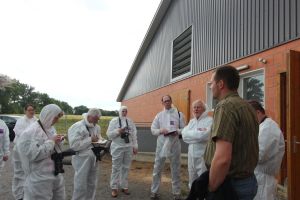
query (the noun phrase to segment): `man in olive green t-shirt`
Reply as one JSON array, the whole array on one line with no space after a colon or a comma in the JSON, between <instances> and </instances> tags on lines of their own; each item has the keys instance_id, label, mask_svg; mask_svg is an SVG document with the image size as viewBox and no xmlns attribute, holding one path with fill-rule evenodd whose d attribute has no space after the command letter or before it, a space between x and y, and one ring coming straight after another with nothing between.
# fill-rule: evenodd
<instances>
[{"instance_id":1,"label":"man in olive green t-shirt","mask_svg":"<svg viewBox=\"0 0 300 200\"><path fill-rule=\"evenodd\" d=\"M211 86L213 97L219 100L214 112L212 129L209 141L204 156L205 162L210 171L209 178L209 186L208 188L210 192L215 192L225 179L226 176L230 176L232 180L232 185L238 195L239 199L244 200L253 199L257 190L257 181L253 173L258 161L258 139L259 127L254 109L238 95L237 91L239 84L239 75L237 70L231 66L224 66L216 69L211 78Z\"/></svg>"}]
</instances>

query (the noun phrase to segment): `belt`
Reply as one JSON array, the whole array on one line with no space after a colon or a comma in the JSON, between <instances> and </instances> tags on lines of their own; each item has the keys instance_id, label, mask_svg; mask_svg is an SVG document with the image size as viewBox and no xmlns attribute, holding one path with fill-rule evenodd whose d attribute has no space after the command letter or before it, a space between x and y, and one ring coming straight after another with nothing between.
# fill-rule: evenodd
<instances>
[{"instance_id":1,"label":"belt","mask_svg":"<svg viewBox=\"0 0 300 200\"><path fill-rule=\"evenodd\" d=\"M249 173L245 174L241 175L243 176L237 177L232 177L232 181L233 179L235 181L236 179L236 181L246 179L251 177L254 176L254 173Z\"/></svg>"}]
</instances>

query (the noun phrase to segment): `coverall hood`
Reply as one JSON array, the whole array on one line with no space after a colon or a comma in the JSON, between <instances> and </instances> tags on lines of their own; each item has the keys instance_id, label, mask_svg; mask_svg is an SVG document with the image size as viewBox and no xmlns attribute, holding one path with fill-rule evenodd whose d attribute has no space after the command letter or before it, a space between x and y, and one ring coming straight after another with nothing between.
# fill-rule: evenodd
<instances>
[{"instance_id":1,"label":"coverall hood","mask_svg":"<svg viewBox=\"0 0 300 200\"><path fill-rule=\"evenodd\" d=\"M128 110L127 106L121 106L121 108L119 110L119 117L122 118L126 118L122 116L122 112L123 110L127 110L128 112Z\"/></svg>"},{"instance_id":2,"label":"coverall hood","mask_svg":"<svg viewBox=\"0 0 300 200\"><path fill-rule=\"evenodd\" d=\"M42 109L40 114L39 119L40 120L42 124L44 129L49 131L51 129L52 123L54 118L59 115L62 111L60 107L55 104L51 104L47 105Z\"/></svg>"}]
</instances>

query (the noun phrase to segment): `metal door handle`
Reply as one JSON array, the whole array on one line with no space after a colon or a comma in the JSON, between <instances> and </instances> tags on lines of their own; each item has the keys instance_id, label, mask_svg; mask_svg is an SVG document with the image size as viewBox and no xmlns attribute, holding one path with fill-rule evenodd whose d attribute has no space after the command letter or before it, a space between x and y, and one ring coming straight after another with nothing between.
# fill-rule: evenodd
<instances>
[{"instance_id":1,"label":"metal door handle","mask_svg":"<svg viewBox=\"0 0 300 200\"><path fill-rule=\"evenodd\" d=\"M297 141L297 136L293 136L293 152L296 153L297 153L297 146L298 144L299 146L300 142Z\"/></svg>"}]
</instances>

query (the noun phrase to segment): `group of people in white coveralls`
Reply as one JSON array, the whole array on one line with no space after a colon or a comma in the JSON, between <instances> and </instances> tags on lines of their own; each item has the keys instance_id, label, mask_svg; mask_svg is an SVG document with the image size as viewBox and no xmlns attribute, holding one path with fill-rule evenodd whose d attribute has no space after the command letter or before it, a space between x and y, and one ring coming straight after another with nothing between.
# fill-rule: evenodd
<instances>
[{"instance_id":1,"label":"group of people in white coveralls","mask_svg":"<svg viewBox=\"0 0 300 200\"><path fill-rule=\"evenodd\" d=\"M63 112L60 107L54 104L50 104L42 108L38 120L34 115L34 107L30 105L25 106L25 115L17 121L14 130L15 134L14 145L12 155L12 161L14 172L12 184L12 191L15 199L34 200L46 199L49 200L60 200L66 198L64 180L61 173L54 175L54 161L50 158L53 153L63 151L62 143L64 136L57 134L53 125L63 116ZM72 125L68 131L69 147L77 153L72 158L72 164L75 172L74 179L74 188L72 200L92 200L96 199L97 173L97 167L96 158L92 150L92 143L97 142L102 139L100 126L98 124L101 114L100 109L92 108L84 115L82 120ZM112 140L111 149L112 159L113 163L111 179L111 186L113 191L117 191L120 186L123 192L128 195L130 194L128 190L128 173L131 163L132 155L137 153L137 143L136 128L132 121L127 117L127 107L122 106L120 110L120 116L111 120L107 133L108 137ZM0 170L3 169L4 161L8 161L9 151L9 131L4 121L0 120ZM126 142L121 135L128 134Z\"/></svg>"},{"instance_id":2,"label":"group of people in white coveralls","mask_svg":"<svg viewBox=\"0 0 300 200\"><path fill-rule=\"evenodd\" d=\"M55 152L62 152L62 146L63 136L58 134L53 126L63 114L61 108L54 104L49 104L42 109L38 120L34 115L34 107L30 105L25 106L25 115L17 121L14 129L15 133L14 145L12 155L13 172L12 191L15 199L34 200L46 199L51 200L65 200L65 188L62 174L54 175L54 163L50 156ZM161 98L164 109L155 116L151 126L151 132L157 139L153 176L153 181L151 187L150 199L159 199L159 188L164 164L167 158L170 160L173 199L177 200L181 198L180 167L181 148L180 139L189 144L188 151L188 161L189 183L190 188L194 180L207 170L204 161L203 156L209 136L213 120L208 114L208 107L200 100L194 101L192 105L194 118L185 127L185 119L184 114L172 106L172 98L168 94ZM73 200L96 200L97 172L97 165L96 158L92 150L92 143L103 139L101 135L101 129L98 124L101 114L100 109L92 108L84 115L82 120L75 123L68 129L68 137L70 148L76 151L76 155L72 156L72 165L75 171L74 182ZM264 109L258 101L249 101L255 110L260 124L259 133L259 160L255 172L258 183L258 191L255 199L262 199L271 200L275 199L277 182L275 177L279 170L285 147L283 135L276 122L267 116ZM138 153L137 130L134 123L127 117L128 107L121 106L118 117L113 118L108 125L107 136L112 142L110 151L112 156L112 169L110 185L112 192L112 197L117 197L119 190L129 196L128 183L128 175L133 155ZM0 119L0 177L4 162L8 160L9 152L9 131L4 122Z\"/></svg>"}]
</instances>

